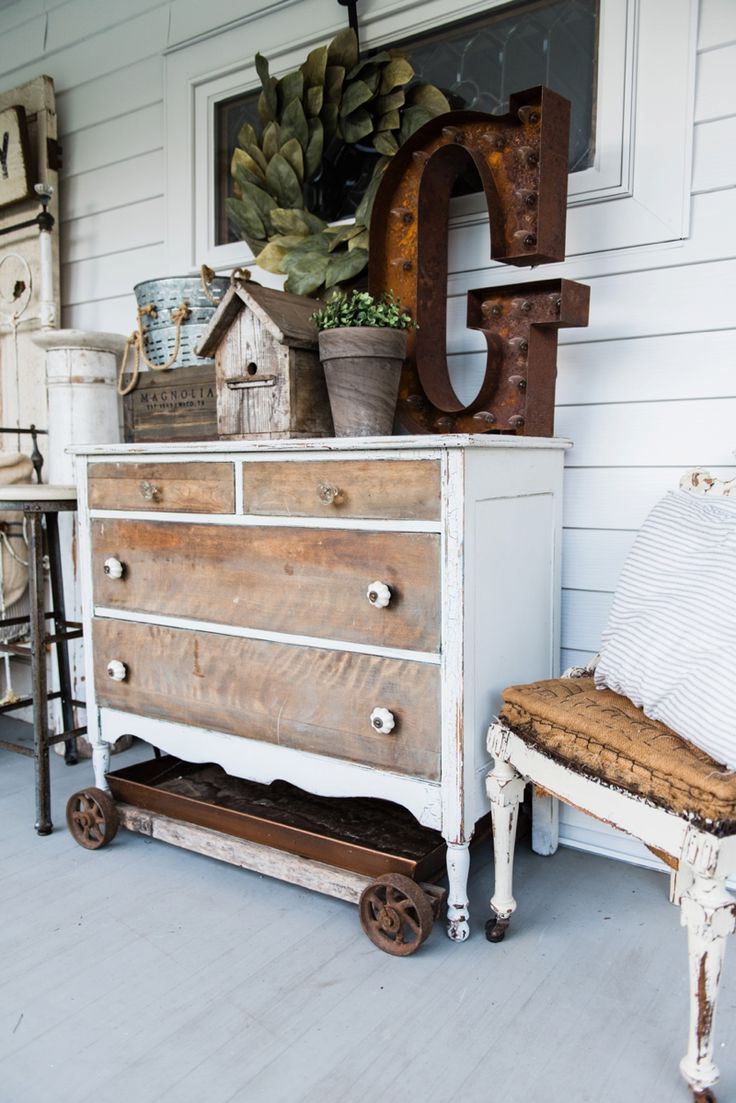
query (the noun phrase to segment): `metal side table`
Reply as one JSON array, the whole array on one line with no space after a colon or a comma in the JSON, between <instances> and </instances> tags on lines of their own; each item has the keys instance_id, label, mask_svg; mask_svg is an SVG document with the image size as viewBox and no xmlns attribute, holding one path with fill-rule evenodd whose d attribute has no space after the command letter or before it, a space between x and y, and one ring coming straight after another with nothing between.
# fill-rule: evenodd
<instances>
[{"instance_id":1,"label":"metal side table","mask_svg":"<svg viewBox=\"0 0 736 1103\"><path fill-rule=\"evenodd\" d=\"M34 484L2 487L0 491L0 511L22 511L28 539L30 616L6 618L4 625L28 625L29 643L0 642L0 654L29 655L32 669L32 695L0 707L0 715L28 706L33 706L33 747L0 738L0 748L34 758L36 787L36 830L39 835L49 835L53 828L50 813L49 747L60 742L65 742L65 762L70 765L77 763L76 736L86 734L86 726L74 727L73 707L85 707L83 702L72 699L70 670L67 645L68 641L83 636L81 623L66 621L58 530L58 512L76 511L76 487ZM49 692L47 682L47 646L55 644L60 690ZM64 731L55 735L49 735L48 701L60 699ZM44 573L44 543L48 554L52 608L47 612ZM47 631L46 621L52 621L53 632Z\"/></svg>"}]
</instances>

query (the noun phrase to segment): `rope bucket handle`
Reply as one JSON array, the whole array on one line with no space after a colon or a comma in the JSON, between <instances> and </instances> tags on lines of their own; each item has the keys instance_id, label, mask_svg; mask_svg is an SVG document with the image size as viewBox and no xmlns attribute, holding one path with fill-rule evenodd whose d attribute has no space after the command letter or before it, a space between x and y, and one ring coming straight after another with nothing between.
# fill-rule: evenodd
<instances>
[{"instance_id":1,"label":"rope bucket handle","mask_svg":"<svg viewBox=\"0 0 736 1103\"><path fill-rule=\"evenodd\" d=\"M139 380L141 359L151 371L166 371L172 367L179 355L181 335L181 325L190 316L190 308L184 300L180 306L171 311L171 319L175 322L176 330L174 350L165 364L154 364L147 356L145 350L145 334L141 321L145 316L157 317L157 309L154 303L149 303L138 308L137 329L127 338L118 376L117 389L119 395L124 397L134 390ZM204 264L200 268L200 279L203 292L206 297L215 307L221 302L212 293L209 286L216 277L216 271ZM239 266L230 273L230 286L237 285L250 279L250 271ZM124 387L123 381L131 348L133 349L133 367L130 382Z\"/></svg>"},{"instance_id":2,"label":"rope bucket handle","mask_svg":"<svg viewBox=\"0 0 736 1103\"><path fill-rule=\"evenodd\" d=\"M145 334L141 320L146 316L157 317L157 307L151 302L138 308L137 328L127 339L120 367L117 386L118 394L124 397L135 389L140 375L140 364L142 360L150 371L165 371L170 369L178 358L181 339L181 326L190 314L190 308L185 301L171 311L171 319L175 322L176 330L174 349L165 364L156 364L149 359L145 351ZM123 386L123 379L131 347L135 350L131 379L127 386Z\"/></svg>"}]
</instances>

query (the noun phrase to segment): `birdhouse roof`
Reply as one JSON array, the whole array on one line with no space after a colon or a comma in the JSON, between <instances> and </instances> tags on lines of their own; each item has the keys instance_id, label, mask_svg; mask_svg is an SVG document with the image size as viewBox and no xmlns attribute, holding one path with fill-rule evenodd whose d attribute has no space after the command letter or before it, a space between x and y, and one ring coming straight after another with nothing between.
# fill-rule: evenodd
<instances>
[{"instance_id":1,"label":"birdhouse roof","mask_svg":"<svg viewBox=\"0 0 736 1103\"><path fill-rule=\"evenodd\" d=\"M321 304L312 299L265 287L250 281L233 284L222 299L196 351L199 356L211 358L243 309L249 309L279 343L294 347L315 348L318 340L316 325L308 319Z\"/></svg>"}]
</instances>

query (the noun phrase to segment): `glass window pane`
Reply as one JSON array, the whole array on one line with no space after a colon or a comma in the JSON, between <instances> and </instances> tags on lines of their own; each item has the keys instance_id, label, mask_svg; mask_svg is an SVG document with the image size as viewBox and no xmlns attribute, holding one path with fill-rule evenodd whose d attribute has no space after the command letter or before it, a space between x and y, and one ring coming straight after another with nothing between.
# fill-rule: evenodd
<instances>
[{"instance_id":1,"label":"glass window pane","mask_svg":"<svg viewBox=\"0 0 736 1103\"><path fill-rule=\"evenodd\" d=\"M453 23L424 35L407 38L390 44L408 57L415 71L415 80L431 83L442 89L454 109L472 109L504 114L511 93L543 83L571 101L570 172L582 171L593 163L595 127L594 121L599 0L528 0L499 7L474 19ZM307 206L330 222L353 215L373 170L376 154L371 148L332 144L321 179L307 183ZM223 101L216 107L217 205L217 245L238 239L228 226L223 200L231 193L230 159L242 122L249 121L260 131L256 107L257 91ZM465 190L478 187L469 181Z\"/></svg>"}]
</instances>

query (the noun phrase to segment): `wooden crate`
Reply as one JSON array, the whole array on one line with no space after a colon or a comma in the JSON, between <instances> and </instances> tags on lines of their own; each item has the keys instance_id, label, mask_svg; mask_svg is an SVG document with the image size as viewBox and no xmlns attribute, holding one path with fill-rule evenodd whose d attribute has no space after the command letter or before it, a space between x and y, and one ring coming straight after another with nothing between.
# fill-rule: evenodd
<instances>
[{"instance_id":1,"label":"wooden crate","mask_svg":"<svg viewBox=\"0 0 736 1103\"><path fill-rule=\"evenodd\" d=\"M123 398L124 422L124 438L126 442L208 441L218 439L215 367L213 362L202 366L174 369L164 372L142 372L135 390ZM126 386L131 377L123 376L123 382Z\"/></svg>"}]
</instances>

